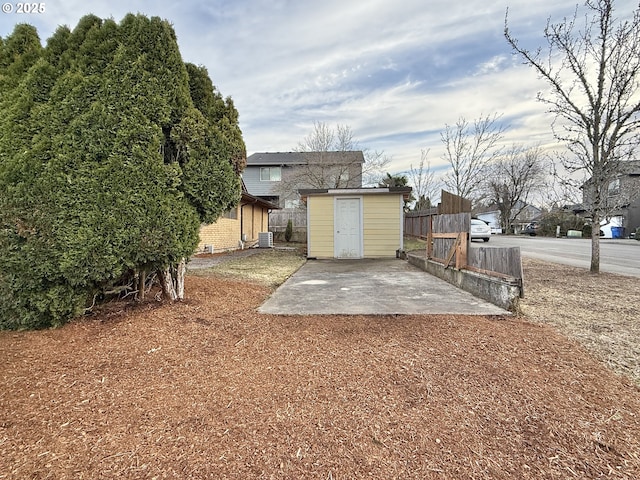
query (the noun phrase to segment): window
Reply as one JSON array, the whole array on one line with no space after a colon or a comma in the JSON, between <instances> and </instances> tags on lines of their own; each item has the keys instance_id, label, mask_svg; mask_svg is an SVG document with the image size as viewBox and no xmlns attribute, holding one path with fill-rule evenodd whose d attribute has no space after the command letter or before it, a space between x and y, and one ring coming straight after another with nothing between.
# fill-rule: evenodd
<instances>
[{"instance_id":1,"label":"window","mask_svg":"<svg viewBox=\"0 0 640 480\"><path fill-rule=\"evenodd\" d=\"M237 219L237 207L234 207L223 214L223 217L229 219Z\"/></svg>"},{"instance_id":2,"label":"window","mask_svg":"<svg viewBox=\"0 0 640 480\"><path fill-rule=\"evenodd\" d=\"M260 170L260 181L281 181L281 167L262 167Z\"/></svg>"},{"instance_id":3,"label":"window","mask_svg":"<svg viewBox=\"0 0 640 480\"><path fill-rule=\"evenodd\" d=\"M608 196L612 196L619 195L620 193L620 179L615 179L610 182L608 186Z\"/></svg>"}]
</instances>

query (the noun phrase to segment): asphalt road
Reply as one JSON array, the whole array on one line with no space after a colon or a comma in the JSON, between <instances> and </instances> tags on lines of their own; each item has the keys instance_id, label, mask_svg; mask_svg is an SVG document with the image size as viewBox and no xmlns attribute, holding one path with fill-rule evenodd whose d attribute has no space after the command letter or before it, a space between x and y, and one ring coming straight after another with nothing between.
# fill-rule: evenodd
<instances>
[{"instance_id":1,"label":"asphalt road","mask_svg":"<svg viewBox=\"0 0 640 480\"><path fill-rule=\"evenodd\" d=\"M522 235L517 236L509 235L492 235L489 243L472 241L472 247L489 246L520 246L522 257L527 257L589 269L591 256L591 239L533 237ZM601 238L600 271L640 277L640 241L626 239L614 240Z\"/></svg>"}]
</instances>

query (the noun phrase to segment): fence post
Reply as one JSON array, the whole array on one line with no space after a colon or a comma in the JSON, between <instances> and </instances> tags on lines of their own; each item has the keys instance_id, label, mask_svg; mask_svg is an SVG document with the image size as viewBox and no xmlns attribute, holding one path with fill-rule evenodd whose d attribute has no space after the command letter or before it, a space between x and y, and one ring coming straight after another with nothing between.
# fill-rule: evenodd
<instances>
[{"instance_id":1,"label":"fence post","mask_svg":"<svg viewBox=\"0 0 640 480\"><path fill-rule=\"evenodd\" d=\"M427 217L427 259L429 259L433 257L433 216L431 215Z\"/></svg>"},{"instance_id":2,"label":"fence post","mask_svg":"<svg viewBox=\"0 0 640 480\"><path fill-rule=\"evenodd\" d=\"M468 232L460 232L459 237L457 253L456 260L456 269L461 269L467 267L467 259L468 237Z\"/></svg>"}]
</instances>

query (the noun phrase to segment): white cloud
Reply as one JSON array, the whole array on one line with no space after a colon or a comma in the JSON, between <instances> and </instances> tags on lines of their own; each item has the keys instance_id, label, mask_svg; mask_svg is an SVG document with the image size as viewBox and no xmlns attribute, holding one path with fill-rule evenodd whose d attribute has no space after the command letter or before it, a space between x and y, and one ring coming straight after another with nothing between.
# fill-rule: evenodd
<instances>
[{"instance_id":1,"label":"white cloud","mask_svg":"<svg viewBox=\"0 0 640 480\"><path fill-rule=\"evenodd\" d=\"M264 0L167 1L69 0L47 5L47 14L26 18L4 15L0 18L0 35L7 36L18 21L35 23L44 39L49 37L60 23L74 27L81 16L91 13L118 21L129 11L166 18L174 25L184 60L206 66L214 83L224 96L232 96L239 113L248 152L292 149L309 132L314 120L349 125L363 146L383 151L394 158L390 171L401 171L418 162L422 148L430 148L432 163L438 163L441 152L439 131L462 115L471 120L483 114L502 113L511 126L507 134L507 142L554 144L549 128L550 120L534 96L544 86L531 71L513 60L503 34L506 5L503 1L487 0L452 1L448 0L371 0L367 2ZM515 36L533 47L542 43L542 32L549 16L559 19L574 12L575 2L510 0L509 23ZM632 0L618 1L618 11L629 11L636 6Z\"/></svg>"}]
</instances>

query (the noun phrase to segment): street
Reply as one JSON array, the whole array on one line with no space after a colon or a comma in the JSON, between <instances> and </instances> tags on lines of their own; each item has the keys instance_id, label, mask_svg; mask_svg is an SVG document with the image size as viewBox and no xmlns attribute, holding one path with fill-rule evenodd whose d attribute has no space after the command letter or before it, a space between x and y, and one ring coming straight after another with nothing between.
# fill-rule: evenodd
<instances>
[{"instance_id":1,"label":"street","mask_svg":"<svg viewBox=\"0 0 640 480\"><path fill-rule=\"evenodd\" d=\"M522 257L527 257L589 269L591 256L591 239L537 237L506 235L492 235L489 243L471 241L472 247L488 246L505 247L520 246ZM640 277L640 241L625 239L601 239L600 268L601 272L607 272Z\"/></svg>"}]
</instances>

